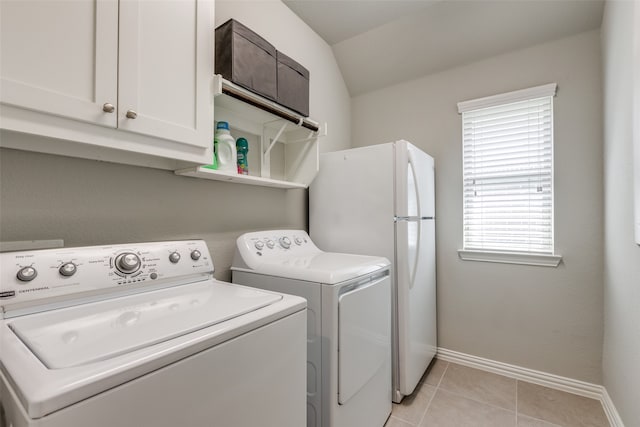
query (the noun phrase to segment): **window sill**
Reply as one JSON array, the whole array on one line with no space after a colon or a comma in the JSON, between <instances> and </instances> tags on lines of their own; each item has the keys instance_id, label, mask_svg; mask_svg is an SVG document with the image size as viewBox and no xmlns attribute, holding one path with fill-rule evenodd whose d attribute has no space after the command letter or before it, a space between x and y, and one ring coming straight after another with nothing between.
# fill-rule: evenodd
<instances>
[{"instance_id":1,"label":"window sill","mask_svg":"<svg viewBox=\"0 0 640 427\"><path fill-rule=\"evenodd\" d=\"M562 255L533 254L527 253L519 253L472 250L464 250L458 250L458 254L461 259L467 261L476 261L528 265L550 267L557 267L562 259Z\"/></svg>"}]
</instances>

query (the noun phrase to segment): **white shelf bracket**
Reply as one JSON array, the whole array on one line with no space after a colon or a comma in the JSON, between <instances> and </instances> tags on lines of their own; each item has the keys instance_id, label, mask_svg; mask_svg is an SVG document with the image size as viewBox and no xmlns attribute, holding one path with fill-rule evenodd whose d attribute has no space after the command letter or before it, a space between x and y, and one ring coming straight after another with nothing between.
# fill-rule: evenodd
<instances>
[{"instance_id":1,"label":"white shelf bracket","mask_svg":"<svg viewBox=\"0 0 640 427\"><path fill-rule=\"evenodd\" d=\"M326 130L326 126L323 127L323 133L311 131L309 132L307 137L305 138L295 140L291 141L287 141L287 144L305 143L327 135Z\"/></svg>"},{"instance_id":2,"label":"white shelf bracket","mask_svg":"<svg viewBox=\"0 0 640 427\"><path fill-rule=\"evenodd\" d=\"M264 152L265 157L269 155L270 152L273 147L278 141L280 137L286 128L287 127L287 123L285 122L281 127L275 136L269 144L267 148Z\"/></svg>"}]
</instances>

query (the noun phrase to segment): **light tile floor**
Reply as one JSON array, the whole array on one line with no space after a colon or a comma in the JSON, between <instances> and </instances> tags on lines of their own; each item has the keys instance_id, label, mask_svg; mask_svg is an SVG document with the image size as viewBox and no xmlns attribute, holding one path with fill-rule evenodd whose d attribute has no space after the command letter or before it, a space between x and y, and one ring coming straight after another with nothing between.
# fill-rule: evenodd
<instances>
[{"instance_id":1,"label":"light tile floor","mask_svg":"<svg viewBox=\"0 0 640 427\"><path fill-rule=\"evenodd\" d=\"M400 404L393 404L392 414L384 427L610 427L599 401L463 366L435 359L413 394L404 398Z\"/></svg>"}]
</instances>

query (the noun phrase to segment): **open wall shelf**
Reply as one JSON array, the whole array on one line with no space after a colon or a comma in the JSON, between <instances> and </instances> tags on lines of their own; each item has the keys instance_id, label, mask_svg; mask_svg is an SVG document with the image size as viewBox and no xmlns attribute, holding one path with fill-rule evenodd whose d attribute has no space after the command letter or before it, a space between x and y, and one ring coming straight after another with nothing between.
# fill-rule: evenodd
<instances>
[{"instance_id":1,"label":"open wall shelf","mask_svg":"<svg viewBox=\"0 0 640 427\"><path fill-rule=\"evenodd\" d=\"M254 156L254 161L249 161L249 170L252 175L239 175L216 171L201 166L175 170L177 175L214 180L279 188L307 188L319 170L319 150L318 139L327 134L327 126L305 117L245 89L217 75L214 78L215 110L215 120L228 122L234 137L242 136L248 139L250 144L249 154ZM273 150L278 143L284 146L279 150ZM272 153L277 151L278 155L272 160ZM283 179L272 179L276 176Z\"/></svg>"},{"instance_id":2,"label":"open wall shelf","mask_svg":"<svg viewBox=\"0 0 640 427\"><path fill-rule=\"evenodd\" d=\"M291 189L301 188L303 189L308 187L308 185L292 182L272 179L248 175L235 174L231 174L210 169L200 166L177 170L174 172L178 175L204 179L228 182L242 184L246 184L276 188Z\"/></svg>"}]
</instances>

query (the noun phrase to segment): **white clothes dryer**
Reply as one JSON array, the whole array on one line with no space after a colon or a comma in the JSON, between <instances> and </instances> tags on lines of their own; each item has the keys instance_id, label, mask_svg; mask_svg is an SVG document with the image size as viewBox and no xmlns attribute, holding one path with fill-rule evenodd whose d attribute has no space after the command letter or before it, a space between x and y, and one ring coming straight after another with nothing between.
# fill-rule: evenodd
<instances>
[{"instance_id":1,"label":"white clothes dryer","mask_svg":"<svg viewBox=\"0 0 640 427\"><path fill-rule=\"evenodd\" d=\"M389 260L379 257L323 252L315 246L305 231L295 230L277 230L243 234L237 240L237 247L232 266L232 282L240 284L300 296L307 298L307 427L383 427L391 411L391 316Z\"/></svg>"},{"instance_id":2,"label":"white clothes dryer","mask_svg":"<svg viewBox=\"0 0 640 427\"><path fill-rule=\"evenodd\" d=\"M301 298L217 281L212 276L214 265L204 241L176 241L7 253L0 254L0 303L2 311L0 322L0 373L1 425L8 427L62 427L81 426L104 427L165 427L181 425L196 427L212 426L227 427L282 426L299 427L305 423L306 302Z\"/></svg>"}]
</instances>

